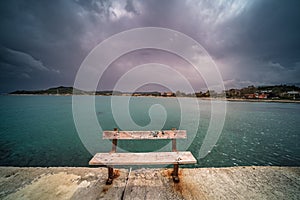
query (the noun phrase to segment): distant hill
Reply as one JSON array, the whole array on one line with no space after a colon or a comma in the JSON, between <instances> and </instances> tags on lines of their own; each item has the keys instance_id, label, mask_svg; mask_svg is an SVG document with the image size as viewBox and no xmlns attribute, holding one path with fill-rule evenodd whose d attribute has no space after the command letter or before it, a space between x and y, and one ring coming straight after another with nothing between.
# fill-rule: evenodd
<instances>
[{"instance_id":1,"label":"distant hill","mask_svg":"<svg viewBox=\"0 0 300 200\"><path fill-rule=\"evenodd\" d=\"M30 91L26 90L19 90L9 93L10 94L37 94L35 95L42 94L46 94L50 95L63 94L67 95L68 94L72 94L74 89L73 87L69 87L59 86L61 87L48 88L50 89L42 90L34 90ZM76 93L83 93L85 92L77 89L76 90L75 88Z\"/></svg>"},{"instance_id":2,"label":"distant hill","mask_svg":"<svg viewBox=\"0 0 300 200\"><path fill-rule=\"evenodd\" d=\"M41 95L70 95L74 94L81 95L94 95L92 94L101 95L121 95L122 93L123 92L115 91L95 91L97 92L91 91L85 91L70 87L59 86L59 87L50 88L45 90L19 90L9 93L10 94L22 94Z\"/></svg>"}]
</instances>

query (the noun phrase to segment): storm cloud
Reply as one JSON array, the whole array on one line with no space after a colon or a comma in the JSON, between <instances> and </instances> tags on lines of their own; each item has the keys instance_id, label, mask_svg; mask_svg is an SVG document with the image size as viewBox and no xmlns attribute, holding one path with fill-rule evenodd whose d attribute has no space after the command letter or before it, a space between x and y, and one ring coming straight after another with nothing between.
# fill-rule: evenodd
<instances>
[{"instance_id":1,"label":"storm cloud","mask_svg":"<svg viewBox=\"0 0 300 200\"><path fill-rule=\"evenodd\" d=\"M73 85L76 74L83 60L95 46L112 35L129 29L141 27L162 27L179 31L191 37L202 45L214 60L221 71L226 88L241 87L249 85L290 84L299 84L300 66L300 1L258 0L248 1L244 0L226 1L219 0L213 1L206 0L200 1L183 0L171 1L160 0L144 1L133 0L121 1L90 0L58 1L32 1L12 0L0 2L0 92L8 92L19 89L42 89L54 86L64 85L69 86ZM193 77L193 73L185 62L174 56L164 53L159 53L149 50L141 50L130 55L124 56L112 64L111 69L106 72L103 82L99 85L100 89L112 89L115 82L127 66L147 63L153 60L173 67L187 76L197 91L205 88L204 82L197 78ZM119 64L124 63L123 67Z\"/></svg>"}]
</instances>

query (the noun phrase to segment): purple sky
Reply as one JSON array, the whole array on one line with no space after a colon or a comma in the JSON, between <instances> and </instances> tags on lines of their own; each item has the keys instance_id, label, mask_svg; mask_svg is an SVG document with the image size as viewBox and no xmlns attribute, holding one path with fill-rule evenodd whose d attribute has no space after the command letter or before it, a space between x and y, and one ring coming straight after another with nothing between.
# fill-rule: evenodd
<instances>
[{"instance_id":1,"label":"purple sky","mask_svg":"<svg viewBox=\"0 0 300 200\"><path fill-rule=\"evenodd\" d=\"M123 1L105 1L83 0L48 1L13 0L0 2L0 92L8 92L19 89L45 89L50 87L63 85L72 86L81 63L91 50L102 41L114 34L134 28L151 26L169 28L186 34L201 44L212 57L219 68L226 88L238 88L250 85L291 84L300 85L299 77L300 73L300 1L296 0L283 1L279 0L239 0L235 1L227 0L218 0L193 1L189 0L167 1L162 0L144 1L133 0ZM174 68L184 75L196 90L205 90L205 85L201 78L194 73L193 67L180 58L170 53L156 50L146 49L127 54L121 57L112 64L101 79L98 89L107 90L112 89L116 81L129 69L137 65L153 62L162 63ZM147 91L152 88L147 86Z\"/></svg>"}]
</instances>

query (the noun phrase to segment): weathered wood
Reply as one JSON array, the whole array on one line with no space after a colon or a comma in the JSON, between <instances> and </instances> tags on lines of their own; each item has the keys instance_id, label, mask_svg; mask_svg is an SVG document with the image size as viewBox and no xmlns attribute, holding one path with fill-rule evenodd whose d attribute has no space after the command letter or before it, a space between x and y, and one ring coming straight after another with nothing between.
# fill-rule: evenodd
<instances>
[{"instance_id":1,"label":"weathered wood","mask_svg":"<svg viewBox=\"0 0 300 200\"><path fill-rule=\"evenodd\" d=\"M176 139L172 139L172 151L175 152L177 151Z\"/></svg>"},{"instance_id":2,"label":"weathered wood","mask_svg":"<svg viewBox=\"0 0 300 200\"><path fill-rule=\"evenodd\" d=\"M112 142L112 148L111 153L112 153L116 152L117 146L117 139L113 139Z\"/></svg>"},{"instance_id":3,"label":"weathered wood","mask_svg":"<svg viewBox=\"0 0 300 200\"><path fill-rule=\"evenodd\" d=\"M116 165L149 165L172 164L195 164L196 160L192 154L192 153L188 151L183 151L185 152L158 152L136 153L98 153L90 160L89 164L92 165L109 165L107 166Z\"/></svg>"},{"instance_id":4,"label":"weathered wood","mask_svg":"<svg viewBox=\"0 0 300 200\"><path fill-rule=\"evenodd\" d=\"M174 182L177 183L179 182L178 172L179 166L178 164L174 164L173 169L172 175L173 179Z\"/></svg>"},{"instance_id":5,"label":"weathered wood","mask_svg":"<svg viewBox=\"0 0 300 200\"><path fill-rule=\"evenodd\" d=\"M106 182L107 185L111 185L113 181L114 175L114 170L112 166L108 166L108 178ZM112 142L112 148L111 153L115 153L117 148L117 139L113 139ZM114 131L118 131L118 129L116 128L114 128Z\"/></svg>"},{"instance_id":6,"label":"weathered wood","mask_svg":"<svg viewBox=\"0 0 300 200\"><path fill-rule=\"evenodd\" d=\"M111 185L113 181L114 175L114 169L112 167L108 167L108 178L106 182L106 185Z\"/></svg>"},{"instance_id":7,"label":"weathered wood","mask_svg":"<svg viewBox=\"0 0 300 200\"><path fill-rule=\"evenodd\" d=\"M149 139L184 139L187 137L186 130L164 130L162 131L103 131L103 139Z\"/></svg>"}]
</instances>

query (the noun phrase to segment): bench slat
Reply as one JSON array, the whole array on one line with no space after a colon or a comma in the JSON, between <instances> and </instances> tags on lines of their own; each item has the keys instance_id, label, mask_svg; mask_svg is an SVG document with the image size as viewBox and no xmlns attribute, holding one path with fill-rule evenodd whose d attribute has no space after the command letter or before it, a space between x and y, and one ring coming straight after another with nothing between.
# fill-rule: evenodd
<instances>
[{"instance_id":1,"label":"bench slat","mask_svg":"<svg viewBox=\"0 0 300 200\"><path fill-rule=\"evenodd\" d=\"M166 130L162 131L103 131L103 139L184 139L187 137L186 130Z\"/></svg>"},{"instance_id":2,"label":"bench slat","mask_svg":"<svg viewBox=\"0 0 300 200\"><path fill-rule=\"evenodd\" d=\"M184 151L180 152L158 152L136 153L98 153L90 160L89 164L92 165L107 165L111 166L116 165L149 165L172 164L194 164L197 162L191 152L187 151Z\"/></svg>"}]
</instances>

